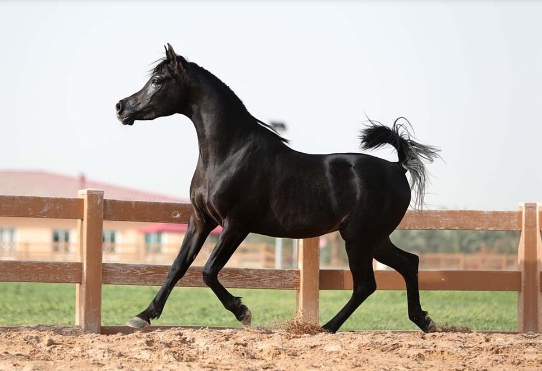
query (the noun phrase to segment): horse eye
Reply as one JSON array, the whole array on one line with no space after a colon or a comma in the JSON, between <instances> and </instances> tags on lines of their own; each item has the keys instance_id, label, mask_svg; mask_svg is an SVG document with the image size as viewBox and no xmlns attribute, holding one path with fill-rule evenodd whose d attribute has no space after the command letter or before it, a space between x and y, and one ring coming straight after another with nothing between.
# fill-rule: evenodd
<instances>
[{"instance_id":1,"label":"horse eye","mask_svg":"<svg viewBox=\"0 0 542 371\"><path fill-rule=\"evenodd\" d=\"M154 85L159 85L161 81L159 78L154 78L151 80L151 84Z\"/></svg>"}]
</instances>

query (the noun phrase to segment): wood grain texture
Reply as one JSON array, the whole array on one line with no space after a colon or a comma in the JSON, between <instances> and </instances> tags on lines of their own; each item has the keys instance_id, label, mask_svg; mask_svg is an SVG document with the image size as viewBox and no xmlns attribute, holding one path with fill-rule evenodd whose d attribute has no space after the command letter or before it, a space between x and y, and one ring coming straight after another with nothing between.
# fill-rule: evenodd
<instances>
[{"instance_id":1,"label":"wood grain texture","mask_svg":"<svg viewBox=\"0 0 542 371\"><path fill-rule=\"evenodd\" d=\"M518 252L518 267L521 274L521 288L518 300L518 327L520 332L532 332L536 333L540 330L538 320L538 315L540 308L540 274L537 247L537 240L540 234L537 224L538 214L538 209L536 203L527 203L523 205L522 230L520 237Z\"/></svg>"},{"instance_id":2,"label":"wood grain texture","mask_svg":"<svg viewBox=\"0 0 542 371\"><path fill-rule=\"evenodd\" d=\"M521 211L486 211L464 210L435 210L415 211L409 210L397 229L420 230L478 230L501 231L514 231L521 230Z\"/></svg>"},{"instance_id":3,"label":"wood grain texture","mask_svg":"<svg viewBox=\"0 0 542 371\"><path fill-rule=\"evenodd\" d=\"M476 291L521 291L521 274L516 271L500 272L502 271L421 271L419 274L419 280L420 290ZM349 270L320 270L320 290L351 290L353 286L351 274ZM377 282L377 289L382 290L405 290L405 284L403 279L396 271L375 271L375 275Z\"/></svg>"},{"instance_id":4,"label":"wood grain texture","mask_svg":"<svg viewBox=\"0 0 542 371\"><path fill-rule=\"evenodd\" d=\"M82 271L82 264L79 262L48 262L26 261L0 261L0 282L30 282L53 283L81 283Z\"/></svg>"},{"instance_id":5,"label":"wood grain texture","mask_svg":"<svg viewBox=\"0 0 542 371\"><path fill-rule=\"evenodd\" d=\"M186 203L177 203L155 202L108 200L106 199L104 203L104 220L113 221L151 222L156 223L180 223L178 224L188 223L190 216L193 212L192 204Z\"/></svg>"},{"instance_id":6,"label":"wood grain texture","mask_svg":"<svg viewBox=\"0 0 542 371\"><path fill-rule=\"evenodd\" d=\"M83 219L83 200L78 198L60 198L38 197L14 196L0 196L0 217L17 217L40 218L69 219Z\"/></svg>"},{"instance_id":7,"label":"wood grain texture","mask_svg":"<svg viewBox=\"0 0 542 371\"><path fill-rule=\"evenodd\" d=\"M298 268L300 277L299 288L297 292L297 318L302 322L310 324L318 325L319 317L319 238L309 238L298 241Z\"/></svg>"},{"instance_id":8,"label":"wood grain texture","mask_svg":"<svg viewBox=\"0 0 542 371\"><path fill-rule=\"evenodd\" d=\"M230 288L271 289L280 289L295 290L299 285L299 274L297 270L259 269L224 268L219 275L219 279L224 286ZM161 286L166 277L169 267L165 265L147 265L131 264L103 263L102 279L104 284L127 285ZM183 278L178 282L177 286L186 287L206 287L202 279L202 267L191 267Z\"/></svg>"},{"instance_id":9,"label":"wood grain texture","mask_svg":"<svg viewBox=\"0 0 542 371\"><path fill-rule=\"evenodd\" d=\"M95 333L100 333L101 324L102 264L103 213L104 195L103 191L86 189L79 191L79 195L84 201L84 212L83 219L78 222L78 232L80 241L79 248L79 253L82 263L82 277L81 284L76 285L76 325L80 325L83 330Z\"/></svg>"}]
</instances>

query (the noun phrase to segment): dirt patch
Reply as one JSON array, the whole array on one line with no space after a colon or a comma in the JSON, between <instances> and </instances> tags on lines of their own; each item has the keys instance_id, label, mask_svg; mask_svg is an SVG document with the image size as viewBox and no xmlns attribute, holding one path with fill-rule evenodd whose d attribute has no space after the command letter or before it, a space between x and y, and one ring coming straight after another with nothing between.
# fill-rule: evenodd
<instances>
[{"instance_id":1,"label":"dirt patch","mask_svg":"<svg viewBox=\"0 0 542 371\"><path fill-rule=\"evenodd\" d=\"M288 333L298 335L315 335L325 331L322 327L315 325L304 323L297 319L293 319L277 325L276 324L275 328L280 329L284 329Z\"/></svg>"},{"instance_id":2,"label":"dirt patch","mask_svg":"<svg viewBox=\"0 0 542 371\"><path fill-rule=\"evenodd\" d=\"M72 327L37 326L0 331L0 370L180 370L293 370L470 370L538 370L542 368L542 339L535 335L527 336L519 334L447 332L424 334L420 332L342 332L335 334L321 332L306 334L298 328L291 331L284 329L189 329L179 328L127 334L104 335L88 334Z\"/></svg>"},{"instance_id":3,"label":"dirt patch","mask_svg":"<svg viewBox=\"0 0 542 371\"><path fill-rule=\"evenodd\" d=\"M439 332L457 332L468 333L472 332L468 327L464 326L459 326L451 325L447 323L446 323L442 325L437 325L436 331Z\"/></svg>"}]
</instances>

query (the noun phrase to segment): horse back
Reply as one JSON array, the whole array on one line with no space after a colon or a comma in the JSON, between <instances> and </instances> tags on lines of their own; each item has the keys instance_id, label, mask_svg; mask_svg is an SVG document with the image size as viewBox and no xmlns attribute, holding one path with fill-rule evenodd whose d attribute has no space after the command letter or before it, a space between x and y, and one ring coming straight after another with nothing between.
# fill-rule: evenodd
<instances>
[{"instance_id":1,"label":"horse back","mask_svg":"<svg viewBox=\"0 0 542 371\"><path fill-rule=\"evenodd\" d=\"M375 213L386 213L390 205L395 205L391 212L402 217L410 201L410 190L404 169L398 164L368 155L355 154L310 155L293 151L293 153L278 155L273 166L266 167L265 176L261 181L266 183L261 200L258 204L261 209L259 217L253 219L255 232L270 235L284 235L297 238L321 235L342 228L352 215L366 215L369 220ZM252 190L258 194L262 191Z\"/></svg>"}]
</instances>

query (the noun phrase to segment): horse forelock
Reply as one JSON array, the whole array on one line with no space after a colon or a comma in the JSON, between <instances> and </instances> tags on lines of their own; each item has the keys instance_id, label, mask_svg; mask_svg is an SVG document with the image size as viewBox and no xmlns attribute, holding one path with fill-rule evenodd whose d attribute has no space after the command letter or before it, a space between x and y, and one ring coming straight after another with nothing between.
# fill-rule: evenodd
<instances>
[{"instance_id":1,"label":"horse forelock","mask_svg":"<svg viewBox=\"0 0 542 371\"><path fill-rule=\"evenodd\" d=\"M171 61L165 57L161 58L154 62L155 65L149 70L149 75L160 74L164 74L166 73L172 76L174 75L174 70L172 66L171 65ZM184 57L177 55L176 57L179 62L180 63L184 65L188 64L187 63L186 59Z\"/></svg>"},{"instance_id":2,"label":"horse forelock","mask_svg":"<svg viewBox=\"0 0 542 371\"><path fill-rule=\"evenodd\" d=\"M149 70L147 75L151 76L155 74L162 74L167 71L169 73L170 73L168 67L167 69L168 61L165 57L160 59L151 64L153 65Z\"/></svg>"}]
</instances>

